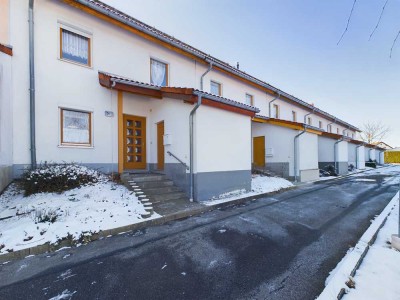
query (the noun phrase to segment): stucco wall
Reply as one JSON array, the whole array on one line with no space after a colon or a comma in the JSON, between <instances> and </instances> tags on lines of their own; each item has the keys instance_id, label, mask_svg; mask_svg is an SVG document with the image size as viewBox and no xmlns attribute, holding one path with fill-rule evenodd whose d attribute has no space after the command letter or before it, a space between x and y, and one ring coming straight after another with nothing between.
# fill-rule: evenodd
<instances>
[{"instance_id":1,"label":"stucco wall","mask_svg":"<svg viewBox=\"0 0 400 300\"><path fill-rule=\"evenodd\" d=\"M11 0L0 0L0 43L5 44L9 44L9 14L10 10L9 1Z\"/></svg>"},{"instance_id":2,"label":"stucco wall","mask_svg":"<svg viewBox=\"0 0 400 300\"><path fill-rule=\"evenodd\" d=\"M11 86L12 82L11 75L12 71L11 64L12 57L0 52L0 193L5 186L9 184L12 178L11 166L12 164L12 154L13 150L12 147L13 143L12 126L12 102Z\"/></svg>"},{"instance_id":3,"label":"stucco wall","mask_svg":"<svg viewBox=\"0 0 400 300\"><path fill-rule=\"evenodd\" d=\"M201 106L196 113L195 127L196 143L196 152L197 162L195 168L196 172L224 171L233 170L251 170L251 118L246 116L205 106Z\"/></svg>"},{"instance_id":4,"label":"stucco wall","mask_svg":"<svg viewBox=\"0 0 400 300\"><path fill-rule=\"evenodd\" d=\"M351 164L356 167L357 165L356 151L358 151L357 146L356 144L348 143L348 161L349 165Z\"/></svg>"},{"instance_id":5,"label":"stucco wall","mask_svg":"<svg viewBox=\"0 0 400 300\"><path fill-rule=\"evenodd\" d=\"M256 122L252 122L252 137L265 136L266 162L266 169L285 177L294 176L293 158L294 154L294 138L298 131L291 129L279 126ZM279 171L278 168L282 168L286 169L285 165L288 165L288 171L285 170ZM270 169L271 165L273 169Z\"/></svg>"},{"instance_id":6,"label":"stucco wall","mask_svg":"<svg viewBox=\"0 0 400 300\"><path fill-rule=\"evenodd\" d=\"M319 136L318 139L318 161L321 162L330 162L328 163L334 162L334 144L336 140L325 137Z\"/></svg>"},{"instance_id":7,"label":"stucco wall","mask_svg":"<svg viewBox=\"0 0 400 300\"><path fill-rule=\"evenodd\" d=\"M299 145L298 143L299 155L298 157L299 161L299 171L308 170L318 170L318 135L311 133L306 133L299 137Z\"/></svg>"}]
</instances>

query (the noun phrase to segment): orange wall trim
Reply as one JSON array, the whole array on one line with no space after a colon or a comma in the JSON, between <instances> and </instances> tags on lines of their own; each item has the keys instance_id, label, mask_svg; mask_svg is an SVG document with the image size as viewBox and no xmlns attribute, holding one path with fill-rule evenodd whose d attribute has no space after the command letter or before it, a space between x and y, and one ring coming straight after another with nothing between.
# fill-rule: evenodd
<instances>
[{"instance_id":1,"label":"orange wall trim","mask_svg":"<svg viewBox=\"0 0 400 300\"><path fill-rule=\"evenodd\" d=\"M123 93L122 91L118 91L118 172L121 173L123 172L123 121Z\"/></svg>"},{"instance_id":2,"label":"orange wall trim","mask_svg":"<svg viewBox=\"0 0 400 300\"><path fill-rule=\"evenodd\" d=\"M8 55L13 56L13 50L11 46L7 46L7 45L0 44L0 52L2 52Z\"/></svg>"}]
</instances>

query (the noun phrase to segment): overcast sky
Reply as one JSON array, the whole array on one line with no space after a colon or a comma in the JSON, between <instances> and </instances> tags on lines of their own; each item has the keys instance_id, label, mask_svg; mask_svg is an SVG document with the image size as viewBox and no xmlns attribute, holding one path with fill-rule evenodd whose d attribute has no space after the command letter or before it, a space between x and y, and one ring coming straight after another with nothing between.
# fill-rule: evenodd
<instances>
[{"instance_id":1,"label":"overcast sky","mask_svg":"<svg viewBox=\"0 0 400 300\"><path fill-rule=\"evenodd\" d=\"M400 29L400 0L389 0L378 28L369 42L368 38L376 25L385 0L365 1L357 1L348 30L340 44L336 44L346 26L353 0L322 1L318 0L173 0L102 0L107 3L154 27L186 42L199 49L233 65L240 61L240 69L255 76L352 124L359 127L369 121L379 121L391 127L391 131L385 141L392 146L400 146L400 36L390 59L389 56L393 41Z\"/></svg>"}]
</instances>

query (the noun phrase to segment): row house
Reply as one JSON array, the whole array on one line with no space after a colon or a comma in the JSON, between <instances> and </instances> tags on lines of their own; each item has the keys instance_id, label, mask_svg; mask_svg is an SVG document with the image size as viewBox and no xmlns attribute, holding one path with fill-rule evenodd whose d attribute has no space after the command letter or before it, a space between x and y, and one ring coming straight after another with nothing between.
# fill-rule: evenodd
<instances>
[{"instance_id":1,"label":"row house","mask_svg":"<svg viewBox=\"0 0 400 300\"><path fill-rule=\"evenodd\" d=\"M0 0L0 155L0 188L29 168L45 162L77 162L107 172L163 172L185 191L192 200L201 201L232 190L251 189L251 168L267 169L279 175L301 181L317 179L320 168L333 163L346 170L350 159L361 162L365 150L358 140L358 128L326 112L144 23L110 6L95 0Z\"/></svg>"}]
</instances>

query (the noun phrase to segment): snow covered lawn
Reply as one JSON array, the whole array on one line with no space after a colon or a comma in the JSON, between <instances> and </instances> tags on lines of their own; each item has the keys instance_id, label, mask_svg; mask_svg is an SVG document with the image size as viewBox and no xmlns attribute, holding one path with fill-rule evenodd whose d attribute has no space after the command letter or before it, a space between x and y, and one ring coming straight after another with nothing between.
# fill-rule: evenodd
<instances>
[{"instance_id":1,"label":"snow covered lawn","mask_svg":"<svg viewBox=\"0 0 400 300\"><path fill-rule=\"evenodd\" d=\"M292 183L285 179L277 177L272 177L257 175L253 175L251 185L251 191L247 192L243 189L244 190L238 190L227 193L222 194L217 197L213 198L209 201L207 201L203 204L208 205L208 206L231 201L238 199L257 195L267 193L278 191L282 189L292 187L293 185Z\"/></svg>"},{"instance_id":2,"label":"snow covered lawn","mask_svg":"<svg viewBox=\"0 0 400 300\"><path fill-rule=\"evenodd\" d=\"M380 231L375 242L370 248L359 269L358 269L354 278L355 285L355 289L350 289L343 299L351 300L386 299L400 299L400 252L390 247L391 235L397 233L399 217L398 212L398 203L389 216L384 226Z\"/></svg>"},{"instance_id":3,"label":"snow covered lawn","mask_svg":"<svg viewBox=\"0 0 400 300\"><path fill-rule=\"evenodd\" d=\"M60 194L54 193L41 193L23 197L23 191L18 189L16 184L10 185L0 197L0 255L10 252L43 244L47 242L53 244L68 236L78 241L85 235L89 235L101 230L110 229L143 221L142 214L146 213L143 205L133 193L123 186L110 182L99 182L94 184L73 189ZM150 218L160 217L155 212Z\"/></svg>"}]
</instances>

